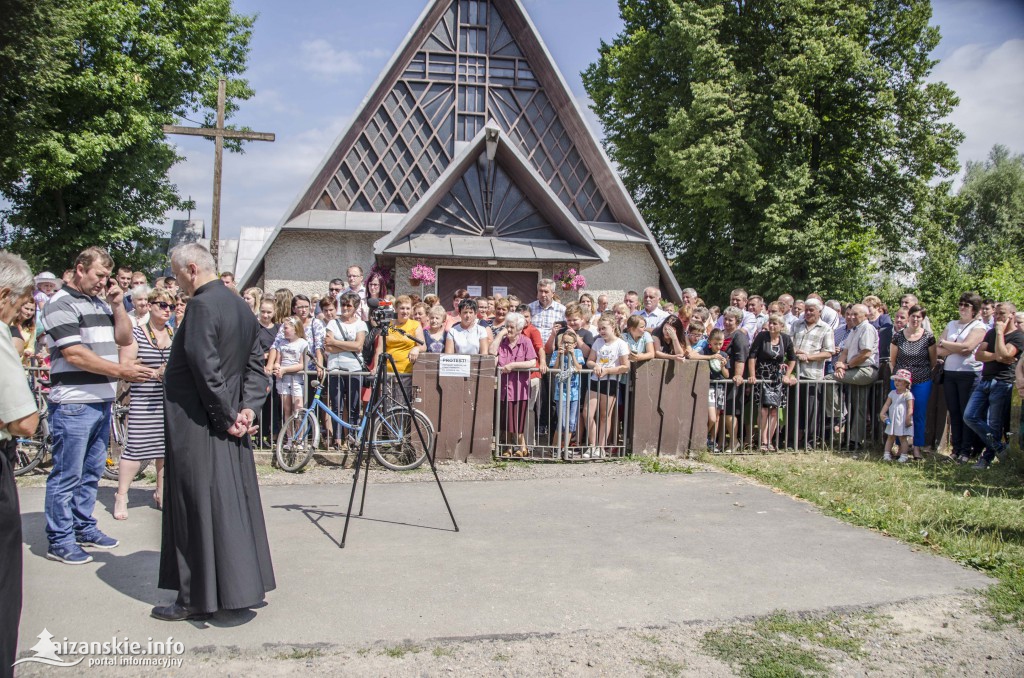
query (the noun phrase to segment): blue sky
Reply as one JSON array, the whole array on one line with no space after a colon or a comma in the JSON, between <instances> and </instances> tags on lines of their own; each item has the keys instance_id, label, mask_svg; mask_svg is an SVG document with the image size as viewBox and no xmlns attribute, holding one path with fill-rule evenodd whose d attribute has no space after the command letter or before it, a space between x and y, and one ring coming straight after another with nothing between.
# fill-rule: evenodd
<instances>
[{"instance_id":1,"label":"blue sky","mask_svg":"<svg viewBox=\"0 0 1024 678\"><path fill-rule=\"evenodd\" d=\"M242 226L275 226L326 154L426 5L426 0L308 0L292 3L268 0L235 0L236 11L257 15L248 75L257 96L243 104L232 122L278 135L275 143L248 143L245 155L225 154L221 238L236 237ZM994 143L1006 144L1014 153L1024 153L1024 3L1019 0L933 0L933 24L940 26L944 38L933 56L940 60L932 78L949 83L962 99L952 119L967 136L960 150L960 161L983 160ZM525 7L575 96L586 107L587 99L579 74L594 58L601 39L611 41L621 28L616 0L522 0ZM186 159L173 168L170 176L184 196L191 196L198 206L191 216L210 222L213 158L213 142L191 137L171 137ZM168 212L166 226L185 213ZM600 137L595 117L588 119Z\"/></svg>"}]
</instances>

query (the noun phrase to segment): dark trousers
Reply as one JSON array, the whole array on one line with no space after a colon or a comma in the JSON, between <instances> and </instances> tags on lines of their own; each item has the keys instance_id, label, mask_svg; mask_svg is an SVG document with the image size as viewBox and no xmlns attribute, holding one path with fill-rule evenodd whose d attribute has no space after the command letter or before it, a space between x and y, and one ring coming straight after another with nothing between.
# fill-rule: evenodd
<instances>
[{"instance_id":1,"label":"dark trousers","mask_svg":"<svg viewBox=\"0 0 1024 678\"><path fill-rule=\"evenodd\" d=\"M984 445L971 428L964 423L964 415L971 393L979 379L979 375L973 371L945 371L942 389L944 393L950 421L951 443L952 450L954 455L977 456L983 449Z\"/></svg>"},{"instance_id":2,"label":"dark trousers","mask_svg":"<svg viewBox=\"0 0 1024 678\"><path fill-rule=\"evenodd\" d=\"M814 439L823 436L825 426L822 417L820 398L821 384L813 383L799 383L798 385L789 387L788 400L787 433L789 446L796 448L801 445L806 446Z\"/></svg>"},{"instance_id":3,"label":"dark trousers","mask_svg":"<svg viewBox=\"0 0 1024 678\"><path fill-rule=\"evenodd\" d=\"M12 665L16 657L20 616L22 605L22 530L19 501L11 463L16 447L16 441L0 441L0 677L14 676Z\"/></svg>"}]
</instances>

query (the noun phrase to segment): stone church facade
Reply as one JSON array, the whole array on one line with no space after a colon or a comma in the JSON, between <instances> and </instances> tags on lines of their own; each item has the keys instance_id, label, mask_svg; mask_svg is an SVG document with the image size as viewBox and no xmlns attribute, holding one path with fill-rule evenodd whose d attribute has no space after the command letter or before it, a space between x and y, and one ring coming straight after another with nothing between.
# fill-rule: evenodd
<instances>
[{"instance_id":1,"label":"stone church facade","mask_svg":"<svg viewBox=\"0 0 1024 678\"><path fill-rule=\"evenodd\" d=\"M483 295L503 290L533 300L537 280L573 266L585 275L590 293L607 292L619 300L624 291L654 285L677 301L681 292L660 249L593 134L519 0L432 0L381 75L353 119L246 269L237 272L241 284L323 294L329 279L343 276L345 267L356 262L368 270L373 263L391 268L397 293L412 291L409 270L420 262L434 267L439 276L435 286L415 288L420 294L436 291L445 302L457 287L479 287ZM564 300L575 298L575 292L559 292Z\"/></svg>"}]
</instances>

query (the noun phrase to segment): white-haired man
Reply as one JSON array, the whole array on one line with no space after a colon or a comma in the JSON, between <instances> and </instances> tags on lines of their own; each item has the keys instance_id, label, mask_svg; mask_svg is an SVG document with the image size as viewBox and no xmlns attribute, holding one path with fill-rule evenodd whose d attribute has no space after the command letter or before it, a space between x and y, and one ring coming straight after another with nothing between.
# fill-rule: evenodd
<instances>
[{"instance_id":1,"label":"white-haired man","mask_svg":"<svg viewBox=\"0 0 1024 678\"><path fill-rule=\"evenodd\" d=\"M652 333L660 327L670 315L660 307L661 293L659 289L655 287L649 287L644 289L643 294L643 306L632 314L642 316L646 321L646 330Z\"/></svg>"},{"instance_id":2,"label":"white-haired man","mask_svg":"<svg viewBox=\"0 0 1024 678\"><path fill-rule=\"evenodd\" d=\"M853 451L860 449L866 434L869 387L877 379L879 361L878 332L867 320L868 308L862 304L852 304L846 311L846 334L844 348L840 351L833 374L825 378L849 386L850 419L847 448ZM826 408L835 423L842 419L842 405L838 386L828 385L826 393Z\"/></svg>"},{"instance_id":3,"label":"white-haired man","mask_svg":"<svg viewBox=\"0 0 1024 678\"><path fill-rule=\"evenodd\" d=\"M11 464L16 452L15 438L32 436L38 426L39 418L36 402L24 376L21 360L12 343L9 325L18 315L26 302L31 301L34 281L28 265L17 255L0 250L0 601L4 601L0 608L0 675L8 675L16 657L19 620L22 604L22 531L19 501Z\"/></svg>"},{"instance_id":4,"label":"white-haired man","mask_svg":"<svg viewBox=\"0 0 1024 678\"><path fill-rule=\"evenodd\" d=\"M211 254L199 244L191 243L178 246L171 253L171 266L183 292L191 297L182 323L174 338L164 376L167 434L162 540L158 587L178 591L175 603L154 608L151 616L168 622L203 618L222 609L242 609L260 604L275 582L249 434L255 432L254 421L267 396L268 384L256 318L243 300L218 279Z\"/></svg>"},{"instance_id":5,"label":"white-haired man","mask_svg":"<svg viewBox=\"0 0 1024 678\"><path fill-rule=\"evenodd\" d=\"M824 377L825 362L831 358L834 352L834 332L820 317L822 305L819 300L813 299L806 302L804 318L795 320L792 330L793 344L797 363L798 385L791 388L789 403L796 403L796 416L790 416L788 427L790 440L794 447L799 447L801 439L804 445L810 445L812 439L824 433L819 414L820 382Z\"/></svg>"}]
</instances>

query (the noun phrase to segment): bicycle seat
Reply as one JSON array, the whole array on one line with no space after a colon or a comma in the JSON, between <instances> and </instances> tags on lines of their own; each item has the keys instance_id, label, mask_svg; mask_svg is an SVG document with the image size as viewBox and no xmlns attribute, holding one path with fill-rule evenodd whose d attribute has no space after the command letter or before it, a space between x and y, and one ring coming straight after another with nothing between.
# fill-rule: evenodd
<instances>
[{"instance_id":1,"label":"bicycle seat","mask_svg":"<svg viewBox=\"0 0 1024 678\"><path fill-rule=\"evenodd\" d=\"M316 388L320 388L322 383L318 380L311 380L310 382L310 386L315 389Z\"/></svg>"}]
</instances>

